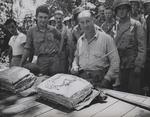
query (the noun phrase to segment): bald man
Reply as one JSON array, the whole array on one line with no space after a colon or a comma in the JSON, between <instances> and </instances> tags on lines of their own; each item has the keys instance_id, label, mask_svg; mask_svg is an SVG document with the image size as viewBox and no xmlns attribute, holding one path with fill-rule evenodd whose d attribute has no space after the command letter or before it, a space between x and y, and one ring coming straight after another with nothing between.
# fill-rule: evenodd
<instances>
[{"instance_id":1,"label":"bald man","mask_svg":"<svg viewBox=\"0 0 150 117\"><path fill-rule=\"evenodd\" d=\"M79 39L77 43L77 49L76 47L75 57L72 66L71 72L74 74L76 74L85 79L89 81L96 87L110 88L117 87L119 84L118 80L119 72L119 64L120 62L118 52L114 43L113 39L108 35L99 29L95 27L94 22L93 24L93 19L92 15L89 10L83 10L78 16L78 20L82 30L84 31L84 33Z\"/></svg>"}]
</instances>

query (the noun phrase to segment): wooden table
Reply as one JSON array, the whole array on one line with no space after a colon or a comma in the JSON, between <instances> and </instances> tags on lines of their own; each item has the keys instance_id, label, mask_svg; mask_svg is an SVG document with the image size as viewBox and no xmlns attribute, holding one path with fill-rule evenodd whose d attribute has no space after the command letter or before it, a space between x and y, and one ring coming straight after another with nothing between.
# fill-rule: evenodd
<instances>
[{"instance_id":1,"label":"wooden table","mask_svg":"<svg viewBox=\"0 0 150 117\"><path fill-rule=\"evenodd\" d=\"M150 117L150 111L144 109L136 106L119 100L109 96L105 103L104 101L103 103L97 102L93 103L89 106L79 111L70 111L67 109L57 104L55 104L39 99L37 99L37 96L33 96L22 98L19 97L15 95L9 95L5 93L5 95L4 96L4 92L0 92L0 117ZM143 96L126 93L117 91L109 90L105 90L105 92L111 93L114 95L127 99L131 99L134 101L140 102L140 103L149 105L150 107L150 97Z\"/></svg>"}]
</instances>

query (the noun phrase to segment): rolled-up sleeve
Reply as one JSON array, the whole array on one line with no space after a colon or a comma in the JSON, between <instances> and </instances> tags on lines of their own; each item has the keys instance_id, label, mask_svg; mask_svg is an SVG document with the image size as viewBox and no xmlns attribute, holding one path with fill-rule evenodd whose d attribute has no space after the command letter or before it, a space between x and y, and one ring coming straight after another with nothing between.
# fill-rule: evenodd
<instances>
[{"instance_id":1,"label":"rolled-up sleeve","mask_svg":"<svg viewBox=\"0 0 150 117\"><path fill-rule=\"evenodd\" d=\"M104 78L110 81L115 80L119 77L119 70L120 60L116 46L113 39L109 36L107 38L107 51L109 64L109 68L107 73L106 74Z\"/></svg>"}]
</instances>

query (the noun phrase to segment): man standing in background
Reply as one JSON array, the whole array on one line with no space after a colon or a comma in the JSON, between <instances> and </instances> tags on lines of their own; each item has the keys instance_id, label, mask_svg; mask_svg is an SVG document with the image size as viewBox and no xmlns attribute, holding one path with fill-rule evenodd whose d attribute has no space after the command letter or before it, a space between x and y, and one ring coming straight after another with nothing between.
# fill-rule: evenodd
<instances>
[{"instance_id":1,"label":"man standing in background","mask_svg":"<svg viewBox=\"0 0 150 117\"><path fill-rule=\"evenodd\" d=\"M62 67L61 70L62 73L68 73L69 68L70 69L73 57L73 39L71 31L66 27L63 23L64 14L63 11L59 10L56 10L54 14L54 18L56 22L56 28L59 32L61 34L61 38L59 51L60 67Z\"/></svg>"},{"instance_id":2,"label":"man standing in background","mask_svg":"<svg viewBox=\"0 0 150 117\"><path fill-rule=\"evenodd\" d=\"M114 4L113 5L115 12L116 15L119 19L119 21L117 25L116 36L114 39L116 43L117 48L119 53L120 59L120 74L121 86L121 90L124 91L132 93L136 93L140 94L141 92L141 71L144 67L145 57L146 51L146 47L144 31L142 26L140 22L131 18L130 15L131 8L129 0L114 0Z\"/></svg>"}]
</instances>

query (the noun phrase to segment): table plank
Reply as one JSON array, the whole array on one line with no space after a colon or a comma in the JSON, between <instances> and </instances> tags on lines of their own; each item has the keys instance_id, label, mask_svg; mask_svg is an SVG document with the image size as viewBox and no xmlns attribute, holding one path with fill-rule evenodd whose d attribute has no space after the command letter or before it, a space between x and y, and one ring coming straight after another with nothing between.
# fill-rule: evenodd
<instances>
[{"instance_id":1,"label":"table plank","mask_svg":"<svg viewBox=\"0 0 150 117\"><path fill-rule=\"evenodd\" d=\"M98 112L102 111L110 106L111 106L117 102L119 100L113 99L115 98L108 97L108 100L107 98L106 103L98 103L90 105L90 106L83 109L79 111L75 111L66 115L69 117L89 117L93 115Z\"/></svg>"},{"instance_id":2,"label":"table plank","mask_svg":"<svg viewBox=\"0 0 150 117\"><path fill-rule=\"evenodd\" d=\"M4 109L3 109L2 113L5 114L16 114L31 108L35 106L39 105L41 104L35 101L32 101L27 103L15 104L10 106Z\"/></svg>"},{"instance_id":3,"label":"table plank","mask_svg":"<svg viewBox=\"0 0 150 117\"><path fill-rule=\"evenodd\" d=\"M51 107L44 104L40 104L40 105L35 106L20 113L12 117L34 117L40 115L53 109L52 107L51 109Z\"/></svg>"},{"instance_id":4,"label":"table plank","mask_svg":"<svg viewBox=\"0 0 150 117\"><path fill-rule=\"evenodd\" d=\"M125 97L127 99L141 103L147 98L142 96L136 95L127 95L129 96Z\"/></svg>"},{"instance_id":5,"label":"table plank","mask_svg":"<svg viewBox=\"0 0 150 117\"><path fill-rule=\"evenodd\" d=\"M150 117L150 111L137 107L131 111L124 116L122 117ZM150 98L149 97L142 102L144 104L150 105Z\"/></svg>"},{"instance_id":6,"label":"table plank","mask_svg":"<svg viewBox=\"0 0 150 117\"><path fill-rule=\"evenodd\" d=\"M135 106L130 104L122 101L119 101L110 107L106 109L102 112L97 113L94 117L99 117L100 114L102 117L120 117L124 115L129 112L135 108L137 107ZM128 93L125 94L129 94L123 98L126 99L128 99L133 101L142 102L147 98L145 96L135 95ZM114 93L114 91L112 91L111 94ZM116 91L115 91L116 94L118 92ZM129 115L128 117L130 117Z\"/></svg>"},{"instance_id":7,"label":"table plank","mask_svg":"<svg viewBox=\"0 0 150 117\"><path fill-rule=\"evenodd\" d=\"M33 107L42 104L40 103L35 101L36 99L36 97L35 96L31 96L31 97L22 98L18 100L13 104L7 105L4 104L2 109L1 107L1 113L3 116L7 116L10 115L8 116L12 115L11 116L24 111Z\"/></svg>"},{"instance_id":8,"label":"table plank","mask_svg":"<svg viewBox=\"0 0 150 117\"><path fill-rule=\"evenodd\" d=\"M106 109L101 112L99 112L94 116L91 117L100 117L98 116L105 117L120 117L126 113L136 107L132 105L121 101L118 101L118 102Z\"/></svg>"},{"instance_id":9,"label":"table plank","mask_svg":"<svg viewBox=\"0 0 150 117\"><path fill-rule=\"evenodd\" d=\"M150 106L150 97L147 97L145 101L144 100L143 104L146 104Z\"/></svg>"},{"instance_id":10,"label":"table plank","mask_svg":"<svg viewBox=\"0 0 150 117\"><path fill-rule=\"evenodd\" d=\"M52 109L54 110L49 110L48 112L35 116L36 117L67 117L66 114L67 113L56 109Z\"/></svg>"},{"instance_id":11,"label":"table plank","mask_svg":"<svg viewBox=\"0 0 150 117\"><path fill-rule=\"evenodd\" d=\"M124 117L150 117L150 111L137 107L136 108L132 110L123 116Z\"/></svg>"}]
</instances>

